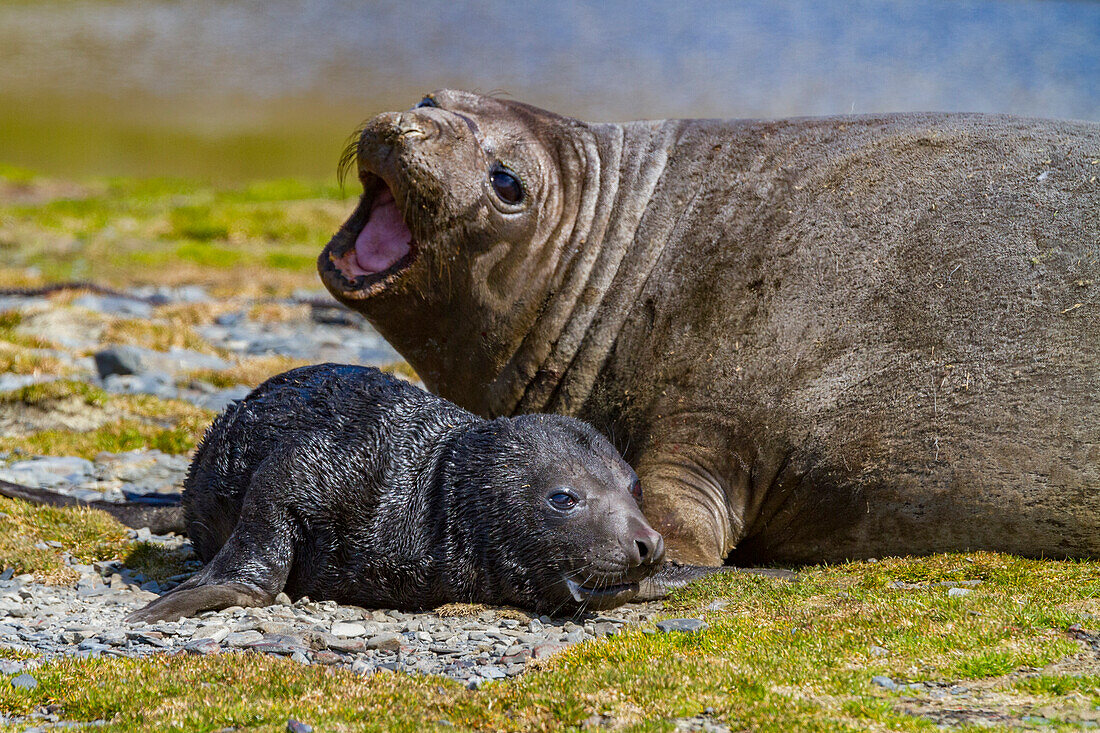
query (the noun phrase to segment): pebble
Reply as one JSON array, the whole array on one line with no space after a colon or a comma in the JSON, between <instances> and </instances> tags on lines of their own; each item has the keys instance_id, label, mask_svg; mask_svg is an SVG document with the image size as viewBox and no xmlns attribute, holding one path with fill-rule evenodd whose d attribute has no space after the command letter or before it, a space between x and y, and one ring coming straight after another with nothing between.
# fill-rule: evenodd
<instances>
[{"instance_id":1,"label":"pebble","mask_svg":"<svg viewBox=\"0 0 1100 733\"><path fill-rule=\"evenodd\" d=\"M290 718L287 723L286 730L290 733L313 733L313 727L307 724L292 718Z\"/></svg>"},{"instance_id":2,"label":"pebble","mask_svg":"<svg viewBox=\"0 0 1100 733\"><path fill-rule=\"evenodd\" d=\"M29 674L25 673L21 673L10 680L10 685L17 689L31 690L37 688L39 684L35 678Z\"/></svg>"},{"instance_id":3,"label":"pebble","mask_svg":"<svg viewBox=\"0 0 1100 733\"><path fill-rule=\"evenodd\" d=\"M360 637L366 635L366 629L362 624L343 622L336 622L331 628L331 633L338 637Z\"/></svg>"},{"instance_id":4,"label":"pebble","mask_svg":"<svg viewBox=\"0 0 1100 733\"><path fill-rule=\"evenodd\" d=\"M662 632L667 633L674 631L678 631L692 633L704 630L707 626L706 622L700 619L692 618L678 618L658 621L656 624L657 629Z\"/></svg>"},{"instance_id":5,"label":"pebble","mask_svg":"<svg viewBox=\"0 0 1100 733\"><path fill-rule=\"evenodd\" d=\"M894 691L898 689L898 685L890 677L880 675L872 677L871 681L872 683L887 690Z\"/></svg>"},{"instance_id":6,"label":"pebble","mask_svg":"<svg viewBox=\"0 0 1100 733\"><path fill-rule=\"evenodd\" d=\"M973 592L971 588L956 587L948 588L947 595L950 597L962 597L967 595Z\"/></svg>"},{"instance_id":7,"label":"pebble","mask_svg":"<svg viewBox=\"0 0 1100 733\"><path fill-rule=\"evenodd\" d=\"M212 638L200 638L188 642L184 647L184 651L194 654L204 656L217 653L221 650L220 644Z\"/></svg>"},{"instance_id":8,"label":"pebble","mask_svg":"<svg viewBox=\"0 0 1100 733\"><path fill-rule=\"evenodd\" d=\"M366 649L395 651L399 650L402 644L402 637L394 633L383 633L371 637L366 643Z\"/></svg>"}]
</instances>

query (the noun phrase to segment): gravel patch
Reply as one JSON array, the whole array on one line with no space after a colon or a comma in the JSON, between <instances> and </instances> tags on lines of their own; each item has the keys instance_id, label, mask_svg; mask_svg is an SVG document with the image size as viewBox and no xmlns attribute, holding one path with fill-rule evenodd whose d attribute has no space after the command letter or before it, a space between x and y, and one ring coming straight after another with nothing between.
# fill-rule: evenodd
<instances>
[{"instance_id":1,"label":"gravel patch","mask_svg":"<svg viewBox=\"0 0 1100 733\"><path fill-rule=\"evenodd\" d=\"M0 567L0 648L30 654L29 659L0 659L0 684L34 687L34 670L45 661L66 657L142 657L158 654L266 654L287 657L299 663L344 667L362 675L384 670L448 676L472 687L521 674L529 663L547 658L575 644L617 634L624 625L649 622L662 604L634 604L601 614L567 619L534 616L512 609L456 606L451 612L410 614L394 610L357 608L326 601L281 597L269 608L233 608L171 623L127 624L122 618L188 578L199 566L185 537L132 531L131 538L154 543L178 553L189 571L159 582L112 561L83 565L64 554L63 559L79 578L70 585L47 585ZM24 313L23 329L82 353L70 354L71 376L115 393L138 393L185 400L216 411L249 393L245 385L222 389L183 377L191 370L229 367L229 359L184 349L161 352L139 346L100 343L95 317L156 318L153 305L209 301L202 288L149 288L126 295L80 294L70 306L41 297L3 297L0 308ZM359 316L332 308L299 309L296 319L269 322L250 319L254 301L241 300L240 306L195 329L224 355L243 356L274 354L310 360L383 365L402 358ZM190 458L151 449L101 454L92 459L0 453L0 479L89 501L177 503ZM0 719L0 723L53 727L64 724L46 710L40 718ZM0 387L19 388L50 377L0 374Z\"/></svg>"},{"instance_id":2,"label":"gravel patch","mask_svg":"<svg viewBox=\"0 0 1100 733\"><path fill-rule=\"evenodd\" d=\"M200 563L190 558L190 570L159 584L112 561L83 566L66 556L66 563L80 574L75 584L56 586L35 582L33 575L14 576L10 570L0 575L0 648L35 655L30 659L3 660L0 672L9 676L9 684L34 687L33 670L43 662L64 657L144 657L162 653L204 655L259 653L290 658L299 663L343 667L361 675L383 670L447 676L475 688L487 682L520 675L531 661L544 659L573 645L617 633L624 625L650 622L662 604L631 604L599 614L558 620L517 610L473 606L456 615L362 608L302 598L289 605L278 604L263 608L232 608L174 622L127 624L122 618L188 578ZM188 541L175 535L154 535L139 529L132 537L156 543L185 555L191 551Z\"/></svg>"}]
</instances>

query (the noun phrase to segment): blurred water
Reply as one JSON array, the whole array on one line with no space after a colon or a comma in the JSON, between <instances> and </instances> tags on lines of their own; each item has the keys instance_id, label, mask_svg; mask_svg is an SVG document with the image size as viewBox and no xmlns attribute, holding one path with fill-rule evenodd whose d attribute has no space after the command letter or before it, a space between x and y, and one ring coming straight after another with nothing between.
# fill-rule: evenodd
<instances>
[{"instance_id":1,"label":"blurred water","mask_svg":"<svg viewBox=\"0 0 1100 733\"><path fill-rule=\"evenodd\" d=\"M1100 120L1100 3L1045 0L948 0L827 2L822 0L748 0L741 2L650 2L561 0L545 3L486 0L464 3L443 0L356 2L349 0L140 1L128 0L9 2L0 6L0 136L0 159L34 156L18 120L38 120L31 129L54 123L90 130L127 124L208 140L235 136L297 134L305 140L325 140L377 111L411 105L425 91L444 86L498 91L572 115L599 120L678 116L744 117L916 110L964 110Z\"/></svg>"}]
</instances>

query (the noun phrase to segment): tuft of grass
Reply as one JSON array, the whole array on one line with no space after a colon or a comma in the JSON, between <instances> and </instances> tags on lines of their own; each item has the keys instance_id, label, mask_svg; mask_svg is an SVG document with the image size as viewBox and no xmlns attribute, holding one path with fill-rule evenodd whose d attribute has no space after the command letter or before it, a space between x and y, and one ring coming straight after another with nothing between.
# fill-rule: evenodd
<instances>
[{"instance_id":1,"label":"tuft of grass","mask_svg":"<svg viewBox=\"0 0 1100 733\"><path fill-rule=\"evenodd\" d=\"M17 285L80 279L122 286L145 284L204 284L216 292L239 294L288 294L297 288L316 287L315 257L353 206L336 186L287 180L264 181L237 185L214 185L167 179L109 179L76 186L36 178L30 173L14 173L10 182L0 178L0 187L26 189L34 195L0 196L0 247L10 241L12 253L0 270L0 282ZM26 274L30 266L39 273L33 277ZM15 182L30 175L31 183Z\"/></svg>"},{"instance_id":2,"label":"tuft of grass","mask_svg":"<svg viewBox=\"0 0 1100 733\"><path fill-rule=\"evenodd\" d=\"M126 528L104 512L86 509L35 506L23 501L0 497L0 550L0 566L15 569L17 573L33 573L46 582L70 582L75 579L75 573L64 565L61 555L65 551L84 564L95 560L118 558L128 543ZM61 547L42 549L34 546L40 542L57 542Z\"/></svg>"},{"instance_id":3,"label":"tuft of grass","mask_svg":"<svg viewBox=\"0 0 1100 733\"><path fill-rule=\"evenodd\" d=\"M201 436L201 430L195 431L186 427L175 427L163 428L127 419L122 419L104 425L91 431L79 432L60 430L45 430L18 437L0 438L0 449L11 451L18 450L33 454L50 455L69 455L92 459L100 452L122 452L143 448L155 448L167 453L186 454L193 450Z\"/></svg>"},{"instance_id":4,"label":"tuft of grass","mask_svg":"<svg viewBox=\"0 0 1100 733\"><path fill-rule=\"evenodd\" d=\"M109 421L92 430L78 431L56 429L42 430L19 436L0 437L0 450L18 450L35 455L70 455L92 459L101 451L121 452L142 448L155 448L167 453L184 454L192 451L216 413L179 400L163 400L150 395L107 395L97 388L78 382L57 381L34 385L0 395L0 404L6 401L10 404L36 404L25 400L38 400L37 404L46 404L67 394L81 397L87 404L112 411L123 416Z\"/></svg>"},{"instance_id":5,"label":"tuft of grass","mask_svg":"<svg viewBox=\"0 0 1100 733\"><path fill-rule=\"evenodd\" d=\"M56 356L38 353L36 349L17 346L0 340L0 373L31 374L48 374L61 376L69 374L72 370Z\"/></svg>"},{"instance_id":6,"label":"tuft of grass","mask_svg":"<svg viewBox=\"0 0 1100 733\"><path fill-rule=\"evenodd\" d=\"M55 380L28 385L14 390L0 393L0 405L25 405L43 406L49 403L76 397L88 406L99 407L106 404L108 396L102 389L77 380Z\"/></svg>"},{"instance_id":7,"label":"tuft of grass","mask_svg":"<svg viewBox=\"0 0 1100 733\"><path fill-rule=\"evenodd\" d=\"M213 370L209 369L195 370L188 373L185 378L207 382L219 388L226 388L238 385L256 386L271 377L294 368L307 365L310 361L281 356L262 356L242 359L237 365L225 370Z\"/></svg>"},{"instance_id":8,"label":"tuft of grass","mask_svg":"<svg viewBox=\"0 0 1100 733\"><path fill-rule=\"evenodd\" d=\"M149 542L135 542L124 558L124 565L132 570L143 574L150 579L161 581L184 572L188 569L185 563L186 558L179 553Z\"/></svg>"},{"instance_id":9,"label":"tuft of grass","mask_svg":"<svg viewBox=\"0 0 1100 733\"><path fill-rule=\"evenodd\" d=\"M5 342L10 347L21 347L25 349L40 349L49 348L53 345L41 338L20 333L16 330L23 321L23 314L18 311L2 311L0 315L0 342Z\"/></svg>"},{"instance_id":10,"label":"tuft of grass","mask_svg":"<svg viewBox=\"0 0 1100 733\"><path fill-rule=\"evenodd\" d=\"M181 321L158 321L138 319L114 319L108 323L101 338L102 343L134 344L160 351L167 351L173 348L184 348L207 354L221 355L219 351L196 333L190 325Z\"/></svg>"},{"instance_id":11,"label":"tuft of grass","mask_svg":"<svg viewBox=\"0 0 1100 733\"><path fill-rule=\"evenodd\" d=\"M250 320L265 322L283 322L293 320L309 320L309 305L292 305L281 303L260 303L252 306L248 316Z\"/></svg>"},{"instance_id":12,"label":"tuft of grass","mask_svg":"<svg viewBox=\"0 0 1100 733\"><path fill-rule=\"evenodd\" d=\"M1069 675L1065 674L1057 675L1037 675L1025 677L1012 682L1012 687L1018 690L1042 695L1061 696L1076 691L1091 695L1099 701L1095 704L1100 705L1100 674Z\"/></svg>"},{"instance_id":13,"label":"tuft of grass","mask_svg":"<svg viewBox=\"0 0 1100 733\"><path fill-rule=\"evenodd\" d=\"M234 306L230 303L210 301L193 303L176 303L159 306L154 309L154 315L157 320L165 321L177 327L191 327L213 323L217 317L232 310Z\"/></svg>"},{"instance_id":14,"label":"tuft of grass","mask_svg":"<svg viewBox=\"0 0 1100 733\"><path fill-rule=\"evenodd\" d=\"M383 372L397 376L414 383L420 381L419 376L407 361L398 361L379 367Z\"/></svg>"}]
</instances>

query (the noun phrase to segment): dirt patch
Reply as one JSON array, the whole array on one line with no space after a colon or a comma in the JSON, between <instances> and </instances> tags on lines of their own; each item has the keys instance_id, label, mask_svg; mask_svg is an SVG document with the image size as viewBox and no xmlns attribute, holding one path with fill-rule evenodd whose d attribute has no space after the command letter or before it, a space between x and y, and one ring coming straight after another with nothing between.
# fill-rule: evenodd
<instances>
[{"instance_id":1,"label":"dirt patch","mask_svg":"<svg viewBox=\"0 0 1100 733\"><path fill-rule=\"evenodd\" d=\"M104 330L107 319L97 314L74 308L45 306L40 309L30 310L23 313L21 321L14 331L19 335L37 339L71 349L89 349L97 345Z\"/></svg>"},{"instance_id":2,"label":"dirt patch","mask_svg":"<svg viewBox=\"0 0 1100 733\"><path fill-rule=\"evenodd\" d=\"M1000 677L941 684L912 696L903 697L897 706L901 712L926 719L940 726L952 727L966 725L988 726L999 725L1023 729L1030 729L1055 723L1077 725L1100 726L1100 707L1094 704L1093 697L1100 697L1100 688L1090 688L1091 680L1100 675L1100 633L1074 626L1067 632L1082 645L1079 653L1048 665L1041 670L1025 669ZM1082 677L1084 691L1075 690L1055 695L1045 695L1026 691L1027 681L1038 681L1045 677Z\"/></svg>"},{"instance_id":3,"label":"dirt patch","mask_svg":"<svg viewBox=\"0 0 1100 733\"><path fill-rule=\"evenodd\" d=\"M128 416L123 410L111 405L89 405L84 398L75 395L39 404L16 403L0 405L0 437L22 437L38 432L50 430L60 430L76 432L87 432Z\"/></svg>"},{"instance_id":4,"label":"dirt patch","mask_svg":"<svg viewBox=\"0 0 1100 733\"><path fill-rule=\"evenodd\" d=\"M7 204L22 205L40 205L61 199L82 199L92 195L93 190L87 186L72 182L36 178L23 181L0 180L0 202Z\"/></svg>"}]
</instances>

